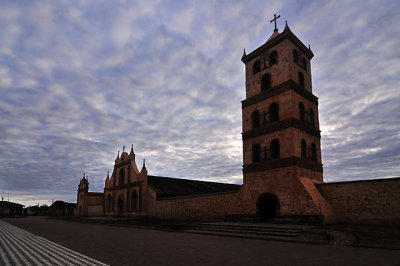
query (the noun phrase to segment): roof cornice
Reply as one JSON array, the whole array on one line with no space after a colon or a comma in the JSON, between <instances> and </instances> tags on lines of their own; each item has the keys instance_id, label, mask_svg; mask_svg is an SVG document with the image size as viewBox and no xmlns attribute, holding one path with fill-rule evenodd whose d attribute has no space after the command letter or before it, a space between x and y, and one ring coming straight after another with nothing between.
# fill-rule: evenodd
<instances>
[{"instance_id":1,"label":"roof cornice","mask_svg":"<svg viewBox=\"0 0 400 266\"><path fill-rule=\"evenodd\" d=\"M293 34L289 28L290 27L285 27L285 30L281 33L275 37L269 40L264 44L249 54L248 55L244 54L243 55L241 59L243 63L246 63L262 53L278 44L286 39L288 39L292 41L296 46L299 49L309 58L307 59L311 59L314 55L310 48L308 48Z\"/></svg>"}]
</instances>

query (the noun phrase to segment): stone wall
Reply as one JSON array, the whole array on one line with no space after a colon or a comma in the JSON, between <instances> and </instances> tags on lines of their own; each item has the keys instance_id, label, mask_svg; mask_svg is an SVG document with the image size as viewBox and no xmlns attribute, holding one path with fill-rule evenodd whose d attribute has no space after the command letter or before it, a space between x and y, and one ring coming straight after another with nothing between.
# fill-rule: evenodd
<instances>
[{"instance_id":1,"label":"stone wall","mask_svg":"<svg viewBox=\"0 0 400 266\"><path fill-rule=\"evenodd\" d=\"M104 198L104 194L102 193L98 193L88 192L85 196L85 206L84 204L85 210L85 215L88 216L102 216L104 215L103 204Z\"/></svg>"},{"instance_id":2,"label":"stone wall","mask_svg":"<svg viewBox=\"0 0 400 266\"><path fill-rule=\"evenodd\" d=\"M207 220L220 220L224 218L226 214L232 214L232 212L235 208L238 201L238 192L229 192L225 193L220 193L203 195L158 199L155 203L155 210L154 215L160 218L169 219Z\"/></svg>"},{"instance_id":3,"label":"stone wall","mask_svg":"<svg viewBox=\"0 0 400 266\"><path fill-rule=\"evenodd\" d=\"M376 224L387 224L400 225L400 178L391 178L389 179L379 179L358 181L342 182L319 184L316 185L319 190L324 197L331 205L335 211L338 222L345 223Z\"/></svg>"}]
</instances>

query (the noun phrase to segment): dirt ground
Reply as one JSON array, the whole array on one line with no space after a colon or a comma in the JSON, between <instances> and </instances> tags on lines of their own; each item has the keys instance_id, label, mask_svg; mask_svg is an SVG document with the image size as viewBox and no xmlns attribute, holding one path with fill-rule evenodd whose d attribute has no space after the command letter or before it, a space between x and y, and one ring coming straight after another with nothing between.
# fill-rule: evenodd
<instances>
[{"instance_id":1,"label":"dirt ground","mask_svg":"<svg viewBox=\"0 0 400 266\"><path fill-rule=\"evenodd\" d=\"M42 217L26 217L22 218L2 218L2 220L35 234L111 265L261 265L400 265L400 250L380 249L311 244L283 242L193 234L174 231L165 231L149 229L86 223L80 223Z\"/></svg>"}]
</instances>

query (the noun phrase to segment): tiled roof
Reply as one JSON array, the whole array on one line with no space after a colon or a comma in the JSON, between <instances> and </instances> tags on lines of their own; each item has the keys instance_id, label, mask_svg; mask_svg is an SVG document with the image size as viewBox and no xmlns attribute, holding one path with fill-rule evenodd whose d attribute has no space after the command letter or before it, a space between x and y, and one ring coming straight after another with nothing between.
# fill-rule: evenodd
<instances>
[{"instance_id":1,"label":"tiled roof","mask_svg":"<svg viewBox=\"0 0 400 266\"><path fill-rule=\"evenodd\" d=\"M148 176L148 184L155 190L157 194L157 198L164 198L182 196L188 196L195 195L216 193L227 192L231 192L238 191L241 187L240 185L232 184L221 183L201 181L184 179L165 177L155 176Z\"/></svg>"}]
</instances>

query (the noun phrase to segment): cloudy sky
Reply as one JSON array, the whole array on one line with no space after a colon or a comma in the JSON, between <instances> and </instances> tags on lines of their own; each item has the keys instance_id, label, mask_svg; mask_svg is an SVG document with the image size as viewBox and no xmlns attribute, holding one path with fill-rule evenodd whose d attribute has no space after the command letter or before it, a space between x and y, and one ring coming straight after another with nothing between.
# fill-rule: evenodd
<instances>
[{"instance_id":1,"label":"cloudy sky","mask_svg":"<svg viewBox=\"0 0 400 266\"><path fill-rule=\"evenodd\" d=\"M312 61L313 91L318 97L325 182L400 176L400 1L231 1L17 1L1 0L0 5L0 196L25 204L48 204L57 199L75 202L78 183L84 172L89 174L90 191L102 191L107 171L112 171L117 151L133 143L139 169L145 157L148 174L235 183L242 183L241 101L245 98L244 65L240 60L244 47L248 53L263 44L273 32L273 25L269 23L274 13L281 14L277 25L281 32L287 19L291 29L306 45L310 44L315 56Z\"/></svg>"}]
</instances>

